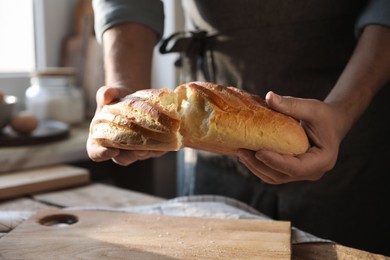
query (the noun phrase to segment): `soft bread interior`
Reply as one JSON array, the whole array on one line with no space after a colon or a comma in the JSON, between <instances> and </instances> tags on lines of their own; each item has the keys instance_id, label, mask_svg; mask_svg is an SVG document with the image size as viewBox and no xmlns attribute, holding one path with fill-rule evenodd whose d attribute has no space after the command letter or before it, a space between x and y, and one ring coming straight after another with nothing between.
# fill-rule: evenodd
<instances>
[{"instance_id":1,"label":"soft bread interior","mask_svg":"<svg viewBox=\"0 0 390 260\"><path fill-rule=\"evenodd\" d=\"M184 137L183 141L184 143L188 141L191 142L194 140L199 140L208 135L210 118L212 118L213 114L213 110L210 105L203 97L199 95L190 88L179 87L174 91L177 95L178 103L178 112L181 118L180 131L181 135Z\"/></svg>"}]
</instances>

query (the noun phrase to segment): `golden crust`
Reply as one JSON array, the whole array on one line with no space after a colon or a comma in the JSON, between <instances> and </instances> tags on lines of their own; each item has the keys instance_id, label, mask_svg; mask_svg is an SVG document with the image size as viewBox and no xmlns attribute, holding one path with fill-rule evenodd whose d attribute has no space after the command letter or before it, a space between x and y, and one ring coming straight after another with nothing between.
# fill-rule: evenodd
<instances>
[{"instance_id":1,"label":"golden crust","mask_svg":"<svg viewBox=\"0 0 390 260\"><path fill-rule=\"evenodd\" d=\"M272 110L267 105L264 100L257 96L234 87L228 87L206 82L190 82L177 87L174 91L167 89L142 90L128 96L117 103L105 106L100 113L96 115L91 124L91 136L102 145L106 146L132 150L155 150L170 151L177 150L183 147L190 147L224 154L235 155L239 148L254 150L269 150L284 154L297 155L305 152L309 145L305 131L295 119Z\"/></svg>"},{"instance_id":2,"label":"golden crust","mask_svg":"<svg viewBox=\"0 0 390 260\"><path fill-rule=\"evenodd\" d=\"M191 82L178 87L176 91L182 93L185 88L186 96L180 95L183 99L192 99L194 106L199 105L198 110L211 111L206 117L202 119L208 122L193 124L189 123L200 114L190 110L190 111L182 113L182 120L181 129L185 129L185 133L196 132L199 125L204 126L202 134L194 137L188 134L183 134L183 141L185 146L221 153L230 154L236 154L238 148L243 148L253 150L269 150L284 154L297 155L305 152L308 148L309 144L305 131L296 120L290 117L272 110L265 103L259 96L253 95L233 87L225 87L215 84L199 82ZM192 120L185 120L186 116Z\"/></svg>"},{"instance_id":3,"label":"golden crust","mask_svg":"<svg viewBox=\"0 0 390 260\"><path fill-rule=\"evenodd\" d=\"M97 143L107 147L112 147L130 150L161 150L166 151L179 150L181 147L181 137L178 132L180 124L180 119L177 112L177 104L172 104L164 105L162 101L167 98L169 100L176 95L169 89L149 89L136 92L115 103L104 106L100 112L96 114L91 123L90 129L90 133Z\"/></svg>"}]
</instances>

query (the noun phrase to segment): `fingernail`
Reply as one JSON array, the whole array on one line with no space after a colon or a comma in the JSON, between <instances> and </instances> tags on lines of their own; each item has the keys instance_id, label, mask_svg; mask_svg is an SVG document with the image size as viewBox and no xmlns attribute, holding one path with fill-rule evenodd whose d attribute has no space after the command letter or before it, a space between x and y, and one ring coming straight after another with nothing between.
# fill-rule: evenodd
<instances>
[{"instance_id":1,"label":"fingernail","mask_svg":"<svg viewBox=\"0 0 390 260\"><path fill-rule=\"evenodd\" d=\"M274 97L272 98L274 98L274 102L277 103L281 103L282 101L282 97L280 95L273 93L272 93Z\"/></svg>"}]
</instances>

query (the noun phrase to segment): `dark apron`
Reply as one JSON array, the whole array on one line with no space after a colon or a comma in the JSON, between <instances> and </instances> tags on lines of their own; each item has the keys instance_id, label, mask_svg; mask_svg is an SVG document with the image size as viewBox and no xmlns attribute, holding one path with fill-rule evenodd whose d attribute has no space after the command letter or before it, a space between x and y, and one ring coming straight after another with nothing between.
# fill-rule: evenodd
<instances>
[{"instance_id":1,"label":"dark apron","mask_svg":"<svg viewBox=\"0 0 390 260\"><path fill-rule=\"evenodd\" d=\"M283 0L236 1L232 0L185 0L184 4L186 12L195 25L193 33L178 33L162 44L162 52L181 52L181 57L176 64L184 71L182 81L204 80L226 85L236 86L264 97L269 90L285 95L323 100L334 85L350 57L356 42L354 31L355 21L363 9L366 1L352 0L307 0L303 1ZM390 172L387 161L390 157L389 113L390 87L385 87L376 97L368 109L342 142L336 167L317 182L298 182L282 185L270 185L263 183L234 158L198 151L194 174L185 180L184 194L217 194L237 198L276 219L292 221L294 226L323 238L327 238L349 246L390 255L390 218L383 213L388 211L390 194ZM168 49L168 43L175 43Z\"/></svg>"}]
</instances>

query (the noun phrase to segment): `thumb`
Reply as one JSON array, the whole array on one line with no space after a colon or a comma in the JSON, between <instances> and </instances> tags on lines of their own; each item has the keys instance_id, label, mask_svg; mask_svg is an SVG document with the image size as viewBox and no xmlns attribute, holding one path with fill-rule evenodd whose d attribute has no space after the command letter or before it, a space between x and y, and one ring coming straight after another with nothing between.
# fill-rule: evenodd
<instances>
[{"instance_id":1,"label":"thumb","mask_svg":"<svg viewBox=\"0 0 390 260\"><path fill-rule=\"evenodd\" d=\"M300 120L305 120L309 119L311 115L310 110L313 100L307 99L297 98L289 96L281 96L271 91L266 94L266 101L269 107L274 110Z\"/></svg>"},{"instance_id":2,"label":"thumb","mask_svg":"<svg viewBox=\"0 0 390 260\"><path fill-rule=\"evenodd\" d=\"M107 104L109 104L116 100L117 100L125 96L130 92L129 90L125 88L113 87L103 86L98 89L96 97L96 101L99 108Z\"/></svg>"}]
</instances>

